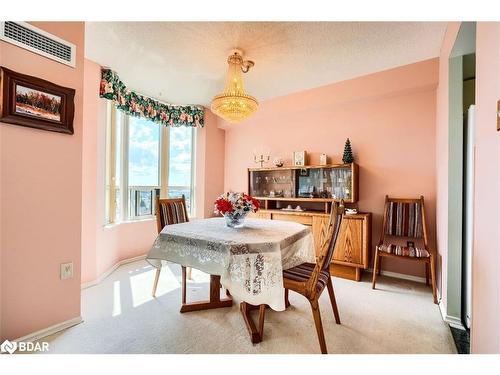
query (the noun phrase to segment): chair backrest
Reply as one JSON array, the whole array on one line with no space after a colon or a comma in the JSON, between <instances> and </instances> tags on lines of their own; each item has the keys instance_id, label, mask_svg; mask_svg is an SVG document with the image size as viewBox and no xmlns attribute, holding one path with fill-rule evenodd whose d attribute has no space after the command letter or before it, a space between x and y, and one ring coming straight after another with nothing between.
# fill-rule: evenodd
<instances>
[{"instance_id":1,"label":"chair backrest","mask_svg":"<svg viewBox=\"0 0 500 375\"><path fill-rule=\"evenodd\" d=\"M329 241L332 228L336 217L337 210L333 209L335 203L332 203L329 219L326 225L322 225L320 231L318 241L319 239L319 244L314 246L318 246L321 250L325 244ZM343 201L342 199L340 205L343 206Z\"/></svg>"},{"instance_id":2,"label":"chair backrest","mask_svg":"<svg viewBox=\"0 0 500 375\"><path fill-rule=\"evenodd\" d=\"M167 225L189 222L186 206L185 200L185 196L183 195L179 198L175 198L161 199L158 197L156 197L156 214L157 226L158 234Z\"/></svg>"},{"instance_id":3,"label":"chair backrest","mask_svg":"<svg viewBox=\"0 0 500 375\"><path fill-rule=\"evenodd\" d=\"M385 236L390 236L408 238L423 239L426 246L427 244L427 236L425 218L424 199L422 195L420 198L391 198L386 195L385 202L381 243Z\"/></svg>"},{"instance_id":4,"label":"chair backrest","mask_svg":"<svg viewBox=\"0 0 500 375\"><path fill-rule=\"evenodd\" d=\"M344 206L343 201L337 206L335 206L335 211L332 203L332 214L330 218L329 228L328 235L329 233L328 240L324 245L326 249L326 253L321 268L323 270L329 269L330 264L332 260L337 240L339 234L343 216L344 212Z\"/></svg>"},{"instance_id":5,"label":"chair backrest","mask_svg":"<svg viewBox=\"0 0 500 375\"><path fill-rule=\"evenodd\" d=\"M311 276L307 282L306 288L308 296L314 296L316 292L316 285L320 275L321 271L328 270L332 259L341 226L344 210L343 202L339 203L333 202L331 210L332 210L327 231L327 240L322 242L319 256L318 256L315 267Z\"/></svg>"},{"instance_id":6,"label":"chair backrest","mask_svg":"<svg viewBox=\"0 0 500 375\"><path fill-rule=\"evenodd\" d=\"M319 241L320 255L325 246L328 246L331 241L331 236L340 229L340 225L344 211L344 202L342 199L339 204L335 202L332 205L330 214L329 219L327 225L322 227L320 232ZM324 266L329 268L329 264L333 256L334 248L331 252L327 252L325 256L326 257ZM328 251L330 249L327 247Z\"/></svg>"}]
</instances>

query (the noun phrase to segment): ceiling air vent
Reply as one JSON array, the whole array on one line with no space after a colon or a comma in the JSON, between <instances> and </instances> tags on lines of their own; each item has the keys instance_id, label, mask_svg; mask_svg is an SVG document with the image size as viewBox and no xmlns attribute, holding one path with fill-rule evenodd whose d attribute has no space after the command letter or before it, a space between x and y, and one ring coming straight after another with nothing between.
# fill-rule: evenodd
<instances>
[{"instance_id":1,"label":"ceiling air vent","mask_svg":"<svg viewBox=\"0 0 500 375\"><path fill-rule=\"evenodd\" d=\"M24 22L5 21L0 23L0 39L43 56L72 67L75 67L76 46L75 45Z\"/></svg>"}]
</instances>

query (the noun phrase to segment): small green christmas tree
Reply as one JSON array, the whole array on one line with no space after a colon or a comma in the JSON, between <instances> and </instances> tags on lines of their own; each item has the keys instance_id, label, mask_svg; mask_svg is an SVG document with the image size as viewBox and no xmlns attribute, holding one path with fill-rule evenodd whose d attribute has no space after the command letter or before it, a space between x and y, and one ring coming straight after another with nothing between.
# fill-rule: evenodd
<instances>
[{"instance_id":1,"label":"small green christmas tree","mask_svg":"<svg viewBox=\"0 0 500 375\"><path fill-rule=\"evenodd\" d=\"M352 163L354 160L354 159L349 138L348 138L345 143L344 151L342 161L346 164Z\"/></svg>"}]
</instances>

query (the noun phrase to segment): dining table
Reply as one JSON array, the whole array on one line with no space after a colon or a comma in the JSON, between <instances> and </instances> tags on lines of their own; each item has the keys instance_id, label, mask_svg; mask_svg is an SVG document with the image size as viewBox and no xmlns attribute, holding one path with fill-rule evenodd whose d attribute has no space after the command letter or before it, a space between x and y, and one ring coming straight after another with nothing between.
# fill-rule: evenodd
<instances>
[{"instance_id":1,"label":"dining table","mask_svg":"<svg viewBox=\"0 0 500 375\"><path fill-rule=\"evenodd\" d=\"M186 267L194 268L210 275L209 300L181 303L180 313L233 306L233 298L240 302L240 310L252 342L259 343L263 337L265 309L268 307L276 311L285 311L285 290L283 286L283 270L291 268L305 262L314 263L315 257L310 227L295 222L252 218L247 218L241 228L228 227L224 218L216 217L165 226L156 239L146 258L149 263L156 268L161 267L163 261L176 263ZM257 327L251 317L249 312L259 308L259 319ZM226 296L221 297L221 285L227 290Z\"/></svg>"}]
</instances>

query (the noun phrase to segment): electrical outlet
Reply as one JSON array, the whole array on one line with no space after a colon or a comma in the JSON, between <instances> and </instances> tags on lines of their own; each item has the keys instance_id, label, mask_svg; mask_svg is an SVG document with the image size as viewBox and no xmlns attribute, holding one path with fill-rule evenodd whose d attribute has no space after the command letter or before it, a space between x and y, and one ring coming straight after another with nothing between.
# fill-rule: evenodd
<instances>
[{"instance_id":1,"label":"electrical outlet","mask_svg":"<svg viewBox=\"0 0 500 375\"><path fill-rule=\"evenodd\" d=\"M73 262L68 262L70 263L62 263L60 266L60 279L62 280L69 279L73 277Z\"/></svg>"}]
</instances>

